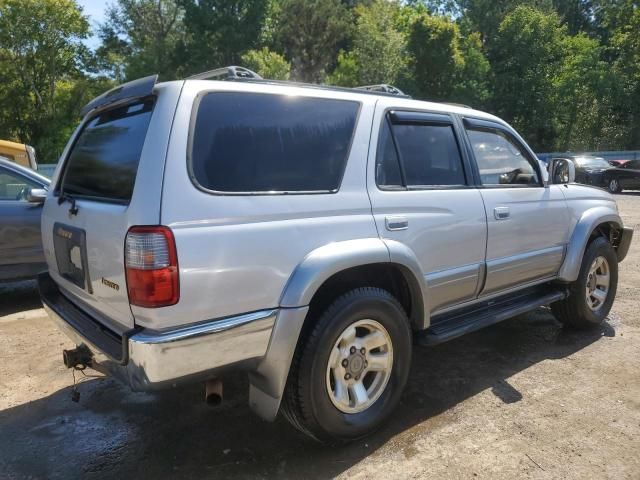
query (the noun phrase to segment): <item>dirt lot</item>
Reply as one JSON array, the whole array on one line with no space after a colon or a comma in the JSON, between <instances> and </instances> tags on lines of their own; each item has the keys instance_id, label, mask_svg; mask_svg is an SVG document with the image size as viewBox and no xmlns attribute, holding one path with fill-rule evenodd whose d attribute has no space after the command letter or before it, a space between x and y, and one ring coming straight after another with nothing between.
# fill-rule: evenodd
<instances>
[{"instance_id":1,"label":"dirt lot","mask_svg":"<svg viewBox=\"0 0 640 480\"><path fill-rule=\"evenodd\" d=\"M72 344L54 328L41 309L32 281L0 287L0 478L250 478L277 477L288 478L482 478L491 479L532 478L640 478L640 241L638 237L621 269L618 297L609 320L599 331L585 333L567 332L543 309L431 349L415 348L413 370L402 403L386 428L367 440L339 448L324 448L304 439L281 419L272 424L259 420L247 407L247 381L242 378L227 378L225 403L216 410L204 405L202 385L155 395L133 394L108 378L84 378L80 386L81 398L78 404L70 400L72 376L61 364L61 349ZM625 223L640 228L640 195L617 196Z\"/></svg>"}]
</instances>

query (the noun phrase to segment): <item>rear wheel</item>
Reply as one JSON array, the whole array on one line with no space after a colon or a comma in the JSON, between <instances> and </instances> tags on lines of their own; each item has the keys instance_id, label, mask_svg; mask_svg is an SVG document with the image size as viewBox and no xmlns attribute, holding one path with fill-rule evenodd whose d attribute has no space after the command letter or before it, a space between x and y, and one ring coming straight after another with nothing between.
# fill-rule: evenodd
<instances>
[{"instance_id":1,"label":"rear wheel","mask_svg":"<svg viewBox=\"0 0 640 480\"><path fill-rule=\"evenodd\" d=\"M610 243L604 238L600 237L592 241L586 249L578 278L570 287L570 293L567 298L551 305L553 313L562 323L579 328L586 328L596 326L602 323L610 311L616 294L618 275L618 266L616 253Z\"/></svg>"},{"instance_id":2,"label":"rear wheel","mask_svg":"<svg viewBox=\"0 0 640 480\"><path fill-rule=\"evenodd\" d=\"M615 179L610 179L608 183L608 190L612 193L618 193L622 191L622 189L619 180L614 178Z\"/></svg>"},{"instance_id":3,"label":"rear wheel","mask_svg":"<svg viewBox=\"0 0 640 480\"><path fill-rule=\"evenodd\" d=\"M323 312L310 333L301 342L295 354L288 380L282 410L285 416L296 428L320 441L347 441L361 437L377 429L390 414L398 402L408 376L411 357L411 332L405 312L396 299L387 291L376 288L359 288L338 298Z\"/></svg>"}]
</instances>

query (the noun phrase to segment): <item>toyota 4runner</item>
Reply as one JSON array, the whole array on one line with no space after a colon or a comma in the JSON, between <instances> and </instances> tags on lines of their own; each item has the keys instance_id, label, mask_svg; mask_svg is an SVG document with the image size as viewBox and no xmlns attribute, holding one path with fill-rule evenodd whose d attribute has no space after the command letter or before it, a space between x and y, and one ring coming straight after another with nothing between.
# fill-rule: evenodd
<instances>
[{"instance_id":1,"label":"toyota 4runner","mask_svg":"<svg viewBox=\"0 0 640 480\"><path fill-rule=\"evenodd\" d=\"M155 76L127 83L98 97L85 107L83 120L62 155L42 215L42 235L49 273L39 276L41 298L50 315L78 346L63 353L67 367L90 367L117 377L136 391L148 391L196 381L211 381L232 370L249 373L251 407L264 419L274 419L280 410L297 428L323 442L361 437L378 427L397 405L410 370L412 344L434 345L547 304L561 323L580 328L599 325L610 311L616 292L619 265L628 251L633 231L624 226L612 196L600 189L571 183L576 172L560 160L551 163L548 175L522 138L500 118L462 106L413 100L389 85L344 89L264 80L246 69L230 67L180 81L157 83Z\"/></svg>"}]
</instances>

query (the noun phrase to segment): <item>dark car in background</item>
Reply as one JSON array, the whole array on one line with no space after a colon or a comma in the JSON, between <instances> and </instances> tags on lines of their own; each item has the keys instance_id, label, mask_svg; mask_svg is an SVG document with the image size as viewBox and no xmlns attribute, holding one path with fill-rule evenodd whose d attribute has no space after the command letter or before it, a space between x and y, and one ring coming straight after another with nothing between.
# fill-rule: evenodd
<instances>
[{"instance_id":1,"label":"dark car in background","mask_svg":"<svg viewBox=\"0 0 640 480\"><path fill-rule=\"evenodd\" d=\"M575 182L595 186L608 189L612 193L618 193L625 189L640 189L640 160L624 161L619 161L621 166L615 166L601 157L582 155L566 155L553 157L569 160L575 165Z\"/></svg>"},{"instance_id":2,"label":"dark car in background","mask_svg":"<svg viewBox=\"0 0 640 480\"><path fill-rule=\"evenodd\" d=\"M607 171L607 187L611 193L618 193L625 189L630 190L640 190L640 160L633 160L626 162L620 167L611 169Z\"/></svg>"},{"instance_id":3,"label":"dark car in background","mask_svg":"<svg viewBox=\"0 0 640 480\"><path fill-rule=\"evenodd\" d=\"M34 277L40 272L47 269L43 253L40 229L40 219L43 205L49 185L48 179L32 170L0 157L0 282L17 280Z\"/></svg>"}]
</instances>

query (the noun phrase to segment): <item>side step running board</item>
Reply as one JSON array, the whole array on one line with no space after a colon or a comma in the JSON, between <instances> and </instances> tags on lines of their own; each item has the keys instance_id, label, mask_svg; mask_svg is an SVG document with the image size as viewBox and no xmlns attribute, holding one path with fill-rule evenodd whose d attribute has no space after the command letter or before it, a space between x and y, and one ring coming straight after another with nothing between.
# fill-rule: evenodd
<instances>
[{"instance_id":1,"label":"side step running board","mask_svg":"<svg viewBox=\"0 0 640 480\"><path fill-rule=\"evenodd\" d=\"M432 326L416 337L417 344L428 346L436 345L513 317L566 298L567 294L565 290L552 289L548 288L542 288L528 289L518 294L482 303L468 309L441 317L432 318Z\"/></svg>"}]
</instances>

